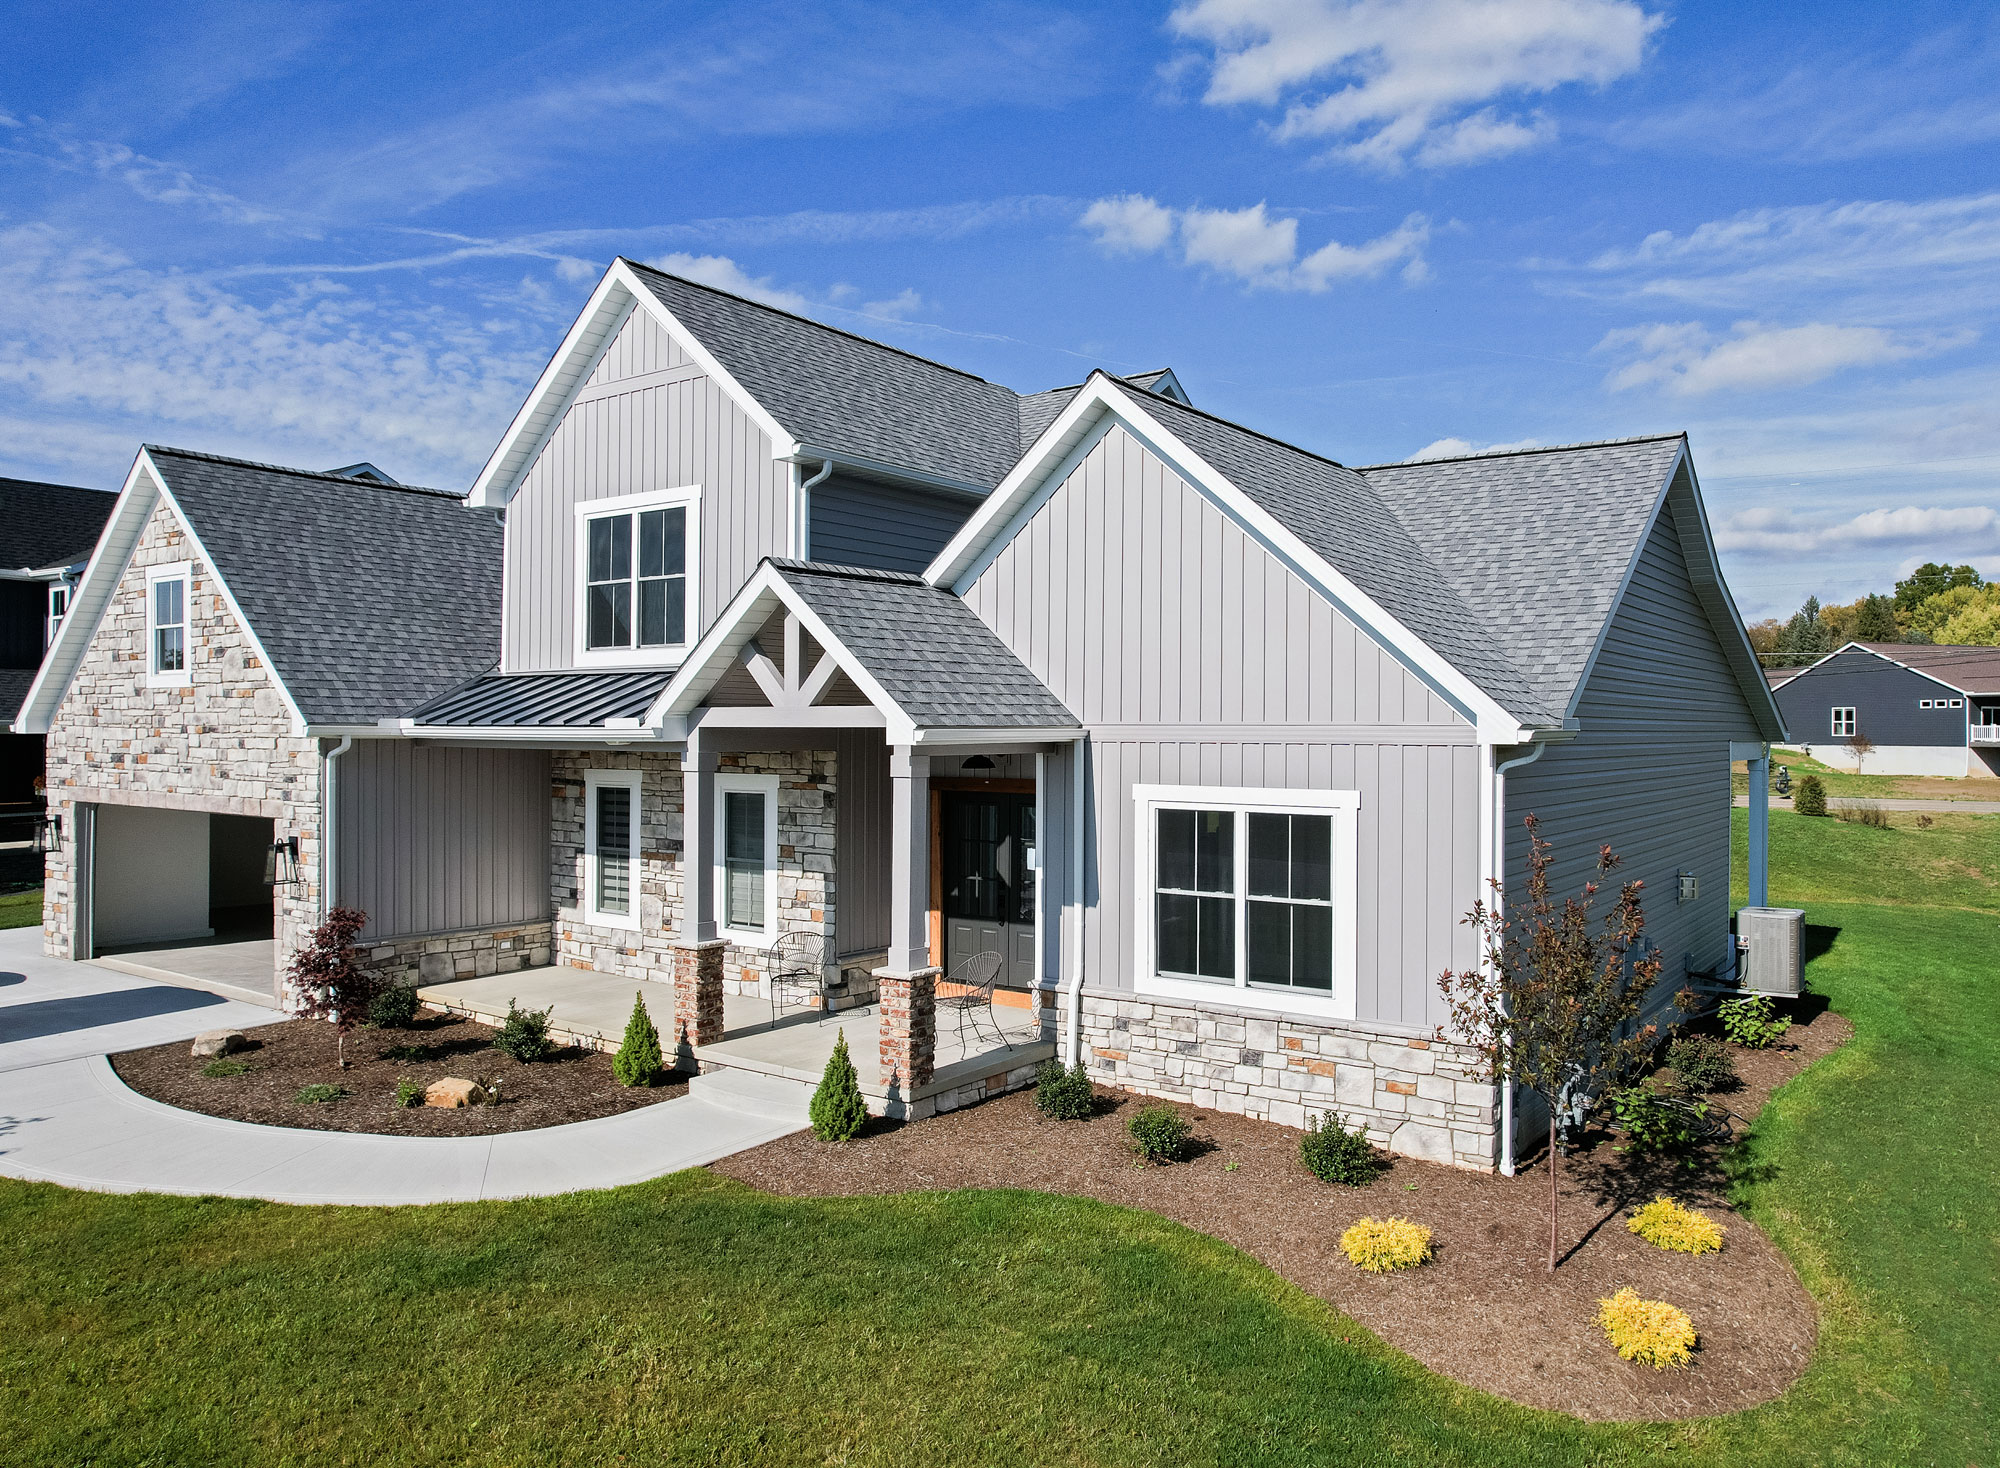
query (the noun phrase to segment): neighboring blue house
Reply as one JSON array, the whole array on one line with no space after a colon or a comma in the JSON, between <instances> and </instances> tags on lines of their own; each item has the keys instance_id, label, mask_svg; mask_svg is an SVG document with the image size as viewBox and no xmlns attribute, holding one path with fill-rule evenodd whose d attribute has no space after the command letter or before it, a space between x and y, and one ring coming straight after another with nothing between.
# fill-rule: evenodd
<instances>
[{"instance_id":1,"label":"neighboring blue house","mask_svg":"<svg viewBox=\"0 0 2000 1468\"><path fill-rule=\"evenodd\" d=\"M1792 741L1811 757L1824 763L1871 773L1938 776L2000 775L2000 648L1852 642L1778 683L1774 691Z\"/></svg>"},{"instance_id":2,"label":"neighboring blue house","mask_svg":"<svg viewBox=\"0 0 2000 1468\"><path fill-rule=\"evenodd\" d=\"M149 940L143 925L252 932L239 867L265 841L278 884L258 922L277 966L330 902L366 908L368 961L476 1013L520 997L581 1028L593 1003L621 1026L636 985L699 1076L804 1093L835 1033L784 1021L804 975L812 1006L873 1005L846 1021L873 1108L918 1117L1024 1083L1051 1053L1083 1060L1107 1083L1293 1125L1334 1112L1396 1150L1479 1168L1506 1162L1517 1143L1510 1100L1439 1035L1439 973L1479 961L1466 912L1524 869L1523 817L1538 814L1574 893L1607 843L1645 883L1649 936L1666 959L1657 1005L1690 977L1730 966L1730 762L1763 760L1784 727L1725 585L1683 435L1356 469L1197 409L1174 374L1110 375L1030 394L622 259L610 268L466 497L145 449L25 714L51 733L51 798L72 834L50 860L44 938L57 956ZM988 981L1028 1029L984 1043L953 1006ZM1763 900L1762 826L1752 820L1750 900Z\"/></svg>"}]
</instances>

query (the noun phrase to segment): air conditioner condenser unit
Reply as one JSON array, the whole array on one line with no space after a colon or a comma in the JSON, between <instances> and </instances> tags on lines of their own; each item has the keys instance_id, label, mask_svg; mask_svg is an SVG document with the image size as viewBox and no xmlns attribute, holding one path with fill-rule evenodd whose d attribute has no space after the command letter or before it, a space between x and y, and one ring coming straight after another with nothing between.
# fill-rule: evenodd
<instances>
[{"instance_id":1,"label":"air conditioner condenser unit","mask_svg":"<svg viewBox=\"0 0 2000 1468\"><path fill-rule=\"evenodd\" d=\"M1747 952L1738 973L1741 984L1749 992L1783 996L1797 996L1803 989L1804 938L1804 909L1745 906L1737 912L1738 933Z\"/></svg>"}]
</instances>

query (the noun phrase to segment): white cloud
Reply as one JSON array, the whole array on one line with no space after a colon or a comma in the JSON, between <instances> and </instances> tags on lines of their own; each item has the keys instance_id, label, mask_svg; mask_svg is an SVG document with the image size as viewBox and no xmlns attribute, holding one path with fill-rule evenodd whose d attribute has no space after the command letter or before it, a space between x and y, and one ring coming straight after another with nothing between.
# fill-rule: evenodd
<instances>
[{"instance_id":1,"label":"white cloud","mask_svg":"<svg viewBox=\"0 0 2000 1468\"><path fill-rule=\"evenodd\" d=\"M1139 194L1097 200L1081 216L1080 223L1094 234L1100 247L1114 255L1165 251L1178 236L1183 264L1205 267L1254 287L1319 293L1336 281L1375 278L1401 261L1403 278L1414 285L1430 274L1422 252L1430 237L1430 222L1421 214L1411 214L1396 228L1371 241L1351 246L1333 240L1300 259L1297 219L1271 216L1265 202L1235 210L1193 208L1177 211Z\"/></svg>"},{"instance_id":2,"label":"white cloud","mask_svg":"<svg viewBox=\"0 0 2000 1468\"><path fill-rule=\"evenodd\" d=\"M1522 440L1481 445L1460 437L1446 437L1435 441L1411 455L1402 462L1413 463L1486 454L1501 454L1542 447L1540 440L1531 438Z\"/></svg>"},{"instance_id":3,"label":"white cloud","mask_svg":"<svg viewBox=\"0 0 2000 1468\"><path fill-rule=\"evenodd\" d=\"M1801 516L1785 508L1761 507L1734 514L1716 527L1718 548L1733 553L1783 558L1866 549L1886 551L1908 546L1959 556L2000 553L2000 511L1990 506L1942 507L1906 506L1865 511L1845 520L1829 522Z\"/></svg>"},{"instance_id":4,"label":"white cloud","mask_svg":"<svg viewBox=\"0 0 2000 1468\"><path fill-rule=\"evenodd\" d=\"M1606 383L1613 391L1653 386L1679 397L1696 397L1730 389L1751 391L1811 384L1848 368L1902 361L1963 345L1974 338L1972 333L1895 334L1878 327L1812 323L1784 328L1746 320L1735 325L1730 336L1719 339L1700 323L1653 323L1612 331L1603 338L1596 350L1632 354L1632 360L1611 374Z\"/></svg>"},{"instance_id":5,"label":"white cloud","mask_svg":"<svg viewBox=\"0 0 2000 1468\"><path fill-rule=\"evenodd\" d=\"M718 255L694 255L678 252L661 256L647 262L654 268L792 312L803 312L809 303L804 295L775 286L768 277L752 277L730 257Z\"/></svg>"},{"instance_id":6,"label":"white cloud","mask_svg":"<svg viewBox=\"0 0 2000 1468\"><path fill-rule=\"evenodd\" d=\"M1501 115L1492 104L1501 97L1545 94L1574 83L1604 86L1637 69L1664 18L1629 0L1195 0L1174 11L1170 25L1182 36L1212 49L1211 72L1205 100L1214 105L1290 103L1274 134L1280 139L1335 139L1334 156L1389 169L1413 160L1428 167L1470 163L1515 152L1553 138L1556 124L1538 114L1526 120ZM1320 83L1335 83L1338 89L1309 94Z\"/></svg>"},{"instance_id":7,"label":"white cloud","mask_svg":"<svg viewBox=\"0 0 2000 1468\"><path fill-rule=\"evenodd\" d=\"M921 309L924 303L920 294L913 288L906 288L890 299L864 303L861 314L878 319L900 321Z\"/></svg>"}]
</instances>

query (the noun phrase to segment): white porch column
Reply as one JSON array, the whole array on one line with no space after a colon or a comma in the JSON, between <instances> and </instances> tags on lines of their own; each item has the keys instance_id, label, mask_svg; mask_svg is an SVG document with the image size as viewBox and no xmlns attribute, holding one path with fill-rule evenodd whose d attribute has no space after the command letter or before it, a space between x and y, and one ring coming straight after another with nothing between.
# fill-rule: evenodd
<instances>
[{"instance_id":1,"label":"white porch column","mask_svg":"<svg viewBox=\"0 0 2000 1468\"><path fill-rule=\"evenodd\" d=\"M929 918L930 840L930 756L913 753L909 745L896 745L891 748L892 816L891 820L892 864L891 923L886 969L899 973L912 973L930 966Z\"/></svg>"}]
</instances>

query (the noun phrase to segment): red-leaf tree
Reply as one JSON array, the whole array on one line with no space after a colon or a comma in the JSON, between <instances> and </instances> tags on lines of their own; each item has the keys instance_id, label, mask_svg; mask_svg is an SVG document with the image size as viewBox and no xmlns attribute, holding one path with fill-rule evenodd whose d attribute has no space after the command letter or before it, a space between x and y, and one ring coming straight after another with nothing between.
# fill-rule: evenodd
<instances>
[{"instance_id":1,"label":"red-leaf tree","mask_svg":"<svg viewBox=\"0 0 2000 1468\"><path fill-rule=\"evenodd\" d=\"M378 977L357 967L354 940L368 920L365 911L339 906L330 911L306 944L293 956L287 971L294 993L294 1011L302 1018L330 1020L337 1028L337 1057L344 1070L344 1041L346 1033L367 1019L369 1004L380 986Z\"/></svg>"},{"instance_id":2,"label":"red-leaf tree","mask_svg":"<svg viewBox=\"0 0 2000 1468\"><path fill-rule=\"evenodd\" d=\"M1491 1080L1519 1084L1545 1101L1550 1117L1548 1270L1557 1268L1559 1232L1559 1165L1565 1117L1618 1083L1652 1051L1656 1027L1639 1023L1646 998L1661 974L1661 958L1643 945L1642 881L1627 881L1599 924L1592 920L1599 882L1587 881L1580 895L1557 903L1551 894L1552 845L1539 835L1539 820L1532 813L1525 818L1529 841L1528 879L1520 902L1505 902L1495 881L1492 907L1480 900L1465 920L1477 930L1485 964L1474 970L1444 973L1440 981L1450 1018L1438 1037L1472 1048ZM1599 876L1612 872L1621 860L1605 845L1596 859Z\"/></svg>"}]
</instances>

